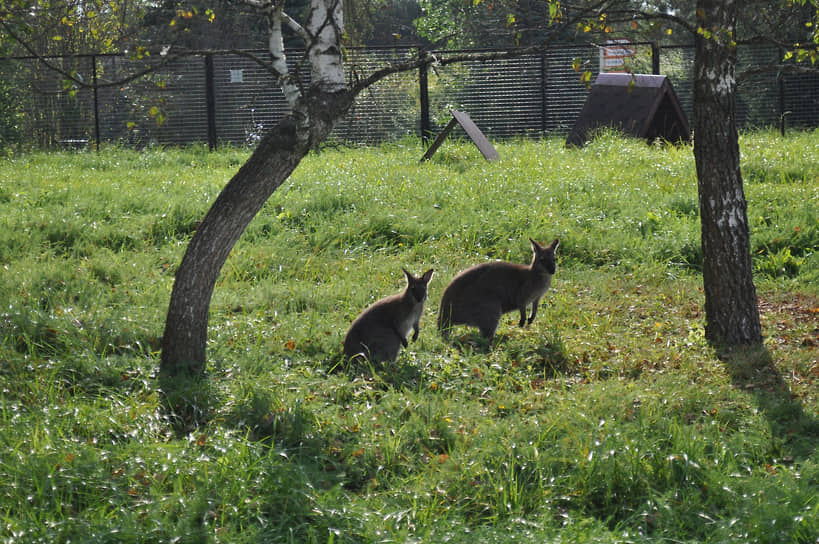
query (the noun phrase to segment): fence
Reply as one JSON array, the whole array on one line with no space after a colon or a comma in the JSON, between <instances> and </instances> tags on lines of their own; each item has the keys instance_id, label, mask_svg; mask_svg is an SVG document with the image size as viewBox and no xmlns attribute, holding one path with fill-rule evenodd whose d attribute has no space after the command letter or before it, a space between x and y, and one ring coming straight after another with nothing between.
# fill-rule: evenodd
<instances>
[{"instance_id":1,"label":"fence","mask_svg":"<svg viewBox=\"0 0 819 544\"><path fill-rule=\"evenodd\" d=\"M145 76L121 85L109 85L144 67L145 61L114 55L94 55L53 58L49 61L97 86L67 89L61 76L34 58L0 58L0 145L14 143L40 148L92 145L99 142L133 146L208 143L252 144L287 112L285 102L270 73L245 55L223 54L196 55L172 61ZM600 70L599 48L589 44L560 44L538 54L502 60L468 62L393 75L364 91L330 137L336 141L372 144L420 134L425 128L434 135L449 120L451 108L466 111L490 139L567 133L571 127L589 92L573 67L573 59L584 59L583 70ZM740 128L772 126L819 127L819 76L762 73L741 81L737 98L737 120ZM658 71L669 77L689 118L693 111L693 47L656 48L648 44L635 44L627 66L636 73ZM414 48L349 49L345 72L351 79L418 53ZM782 55L774 48L748 47L741 49L739 70L777 62ZM430 127L421 126L428 118Z\"/></svg>"}]
</instances>

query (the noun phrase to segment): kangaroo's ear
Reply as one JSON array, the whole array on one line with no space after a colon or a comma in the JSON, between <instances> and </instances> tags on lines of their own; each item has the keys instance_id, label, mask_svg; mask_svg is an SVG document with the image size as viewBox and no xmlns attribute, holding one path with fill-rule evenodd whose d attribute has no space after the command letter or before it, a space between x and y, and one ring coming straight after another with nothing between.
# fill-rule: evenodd
<instances>
[{"instance_id":1,"label":"kangaroo's ear","mask_svg":"<svg viewBox=\"0 0 819 544\"><path fill-rule=\"evenodd\" d=\"M531 238L529 238L530 243L532 248L533 253L537 253L538 251L543 249L538 242L537 242Z\"/></svg>"},{"instance_id":2,"label":"kangaroo's ear","mask_svg":"<svg viewBox=\"0 0 819 544\"><path fill-rule=\"evenodd\" d=\"M425 283L429 283L433 277L434 271L433 269L429 269L423 274L422 279Z\"/></svg>"},{"instance_id":3,"label":"kangaroo's ear","mask_svg":"<svg viewBox=\"0 0 819 544\"><path fill-rule=\"evenodd\" d=\"M550 244L550 246L553 251L557 249L559 245L559 241L560 240L556 239Z\"/></svg>"},{"instance_id":4,"label":"kangaroo's ear","mask_svg":"<svg viewBox=\"0 0 819 544\"><path fill-rule=\"evenodd\" d=\"M414 279L413 275L404 268L402 268L402 270L404 273L408 282L410 282Z\"/></svg>"}]
</instances>

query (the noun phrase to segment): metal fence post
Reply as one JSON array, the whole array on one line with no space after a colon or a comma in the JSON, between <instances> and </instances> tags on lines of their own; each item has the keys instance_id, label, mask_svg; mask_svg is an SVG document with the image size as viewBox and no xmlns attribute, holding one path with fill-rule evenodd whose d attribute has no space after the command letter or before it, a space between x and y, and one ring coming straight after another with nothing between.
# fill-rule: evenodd
<instances>
[{"instance_id":1,"label":"metal fence post","mask_svg":"<svg viewBox=\"0 0 819 544\"><path fill-rule=\"evenodd\" d=\"M214 86L214 71L212 54L205 54L205 74L206 96L207 122L207 140L210 151L215 151L217 147L217 136L215 95Z\"/></svg>"},{"instance_id":2,"label":"metal fence post","mask_svg":"<svg viewBox=\"0 0 819 544\"><path fill-rule=\"evenodd\" d=\"M660 68L660 45L656 42L651 42L652 58L652 74L657 75L661 75Z\"/></svg>"},{"instance_id":3,"label":"metal fence post","mask_svg":"<svg viewBox=\"0 0 819 544\"><path fill-rule=\"evenodd\" d=\"M93 93L94 126L96 151L99 152L100 146L100 127L99 112L98 89L98 83L96 59L96 55L91 55L92 71Z\"/></svg>"},{"instance_id":4,"label":"metal fence post","mask_svg":"<svg viewBox=\"0 0 819 544\"><path fill-rule=\"evenodd\" d=\"M430 113L428 87L428 65L423 62L419 68L420 109L421 107L420 118L420 129L422 142L426 145L431 138L432 134L430 123ZM426 51L420 49L419 55L422 59L426 59L427 55Z\"/></svg>"}]
</instances>

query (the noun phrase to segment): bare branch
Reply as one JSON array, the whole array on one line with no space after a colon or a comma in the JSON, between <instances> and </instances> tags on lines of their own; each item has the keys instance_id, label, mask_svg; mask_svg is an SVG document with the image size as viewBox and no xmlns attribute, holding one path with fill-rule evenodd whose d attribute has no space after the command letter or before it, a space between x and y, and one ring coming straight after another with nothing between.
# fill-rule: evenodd
<instances>
[{"instance_id":1,"label":"bare branch","mask_svg":"<svg viewBox=\"0 0 819 544\"><path fill-rule=\"evenodd\" d=\"M568 3L561 5L567 11L576 13L575 19L579 20L586 19L596 20L605 13L607 23L625 23L637 21L666 21L682 28L693 35L695 35L698 27L685 19L667 12L657 11L649 11L637 9L610 7L616 2L612 0L602 0L596 3L586 4L578 4Z\"/></svg>"},{"instance_id":2,"label":"bare branch","mask_svg":"<svg viewBox=\"0 0 819 544\"><path fill-rule=\"evenodd\" d=\"M394 63L377 71L362 79L357 80L351 87L350 91L353 95L357 95L366 88L391 75L416 69L425 66L443 66L463 62L476 62L514 58L529 55L542 53L551 47L550 37L539 44L518 48L488 52L463 52L447 55L426 49L421 49L417 57L403 62ZM552 26L551 35L556 36L563 29L570 28L588 17L590 12L584 8L583 12L578 11L570 18ZM603 0L591 7L605 5L607 0Z\"/></svg>"},{"instance_id":3,"label":"bare branch","mask_svg":"<svg viewBox=\"0 0 819 544\"><path fill-rule=\"evenodd\" d=\"M744 70L737 74L737 84L743 84L749 81L753 76L757 75L773 73L790 74L800 74L819 75L819 66L803 64L771 64L762 66L758 66Z\"/></svg>"},{"instance_id":4,"label":"bare branch","mask_svg":"<svg viewBox=\"0 0 819 544\"><path fill-rule=\"evenodd\" d=\"M166 50L158 54L162 60L158 63L152 64L145 68L128 75L120 79L93 83L88 82L50 60L52 57L48 55L42 55L32 48L28 42L14 32L6 23L3 19L0 19L0 23L6 32L26 50L31 56L50 70L62 76L66 79L79 87L88 89L113 87L123 85L140 78L165 66L175 59L180 57L180 55L169 55ZM92 57L96 55L83 55L82 56Z\"/></svg>"},{"instance_id":5,"label":"bare branch","mask_svg":"<svg viewBox=\"0 0 819 544\"><path fill-rule=\"evenodd\" d=\"M551 45L546 43L527 47L489 52L464 52L445 56L441 53L423 51L416 57L407 61L395 63L374 72L367 77L356 81L350 90L353 94L357 94L381 80L393 74L410 71L421 67L430 65L443 66L463 62L476 62L514 58L534 54L538 54L547 50Z\"/></svg>"},{"instance_id":6,"label":"bare branch","mask_svg":"<svg viewBox=\"0 0 819 544\"><path fill-rule=\"evenodd\" d=\"M305 28L285 12L282 11L281 16L283 22L307 44L311 42L312 38Z\"/></svg>"}]
</instances>

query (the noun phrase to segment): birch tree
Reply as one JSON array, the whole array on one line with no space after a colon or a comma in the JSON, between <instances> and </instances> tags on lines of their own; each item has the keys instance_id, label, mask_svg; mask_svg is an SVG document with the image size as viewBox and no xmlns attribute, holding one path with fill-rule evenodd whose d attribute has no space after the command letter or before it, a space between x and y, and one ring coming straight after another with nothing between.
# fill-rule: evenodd
<instances>
[{"instance_id":1,"label":"birch tree","mask_svg":"<svg viewBox=\"0 0 819 544\"><path fill-rule=\"evenodd\" d=\"M347 113L360 92L390 74L416 69L425 64L445 65L470 60L491 60L533 53L545 47L549 41L528 48L479 54L429 55L420 54L414 59L386 66L350 83L345 78L342 61L343 0L311 0L309 13L303 25L288 15L283 0L242 0L266 18L269 34L270 68L290 107L290 112L264 135L247 161L224 187L192 237L175 277L162 343L160 375L171 377L179 375L202 375L205 366L209 307L216 280L231 250L250 222L271 195L292 173L309 150L326 139L336 124ZM289 70L283 38L285 29L296 34L304 44L305 55L298 64L305 61L310 67L310 81L301 80L298 69ZM563 25L555 24L548 32L557 33Z\"/></svg>"},{"instance_id":2,"label":"birch tree","mask_svg":"<svg viewBox=\"0 0 819 544\"><path fill-rule=\"evenodd\" d=\"M738 0L696 0L696 21L687 20L666 9L651 9L652 2L633 3L601 0L572 5L552 0L548 3L549 20L542 44L512 51L482 54L420 56L404 63L388 66L352 83L346 81L342 65L343 0L312 0L306 22L302 25L286 14L284 0L243 0L267 19L271 68L292 110L264 136L249 159L227 184L194 234L176 275L163 337L160 370L162 375L199 375L204 372L209 306L216 279L232 247L272 193L286 180L311 148L324 140L352 105L357 93L392 73L411 70L434 61L442 65L469 60L503 58L536 52L544 48L552 35L566 36L566 29L596 26L604 32L615 22L669 21L691 34L696 43L694 132L701 214L707 338L715 344L734 346L760 343L762 338L755 288L753 283L746 204L742 183L735 111ZM302 39L311 73L309 82L300 80L297 71L288 71L282 36L287 28Z\"/></svg>"},{"instance_id":3,"label":"birch tree","mask_svg":"<svg viewBox=\"0 0 819 544\"><path fill-rule=\"evenodd\" d=\"M703 281L705 296L706 338L713 343L731 346L762 343L762 337L756 292L753 280L747 207L742 181L735 106L737 49L736 28L739 5L738 0L698 0L696 14L694 82L694 153L697 173L703 258Z\"/></svg>"},{"instance_id":4,"label":"birch tree","mask_svg":"<svg viewBox=\"0 0 819 544\"><path fill-rule=\"evenodd\" d=\"M636 29L644 25L655 33L660 25L669 32L682 30L695 44L694 78L694 150L699 198L705 303L706 337L712 344L725 348L761 344L762 338L757 296L753 280L747 207L742 180L736 119L737 49L740 43L769 43L787 52L785 56L815 62L817 53L817 13L815 0L785 1L778 3L744 2L737 0L696 0L692 14L690 3L670 3L664 0L651 0L636 2L614 0L610 2L563 3L559 9L586 13L585 30L607 34L619 25ZM738 35L740 23L746 36L743 42ZM794 67L779 65L770 69L781 70Z\"/></svg>"},{"instance_id":5,"label":"birch tree","mask_svg":"<svg viewBox=\"0 0 819 544\"><path fill-rule=\"evenodd\" d=\"M335 125L351 107L357 90L348 89L343 70L341 41L343 29L342 0L312 0L307 21L302 25L286 14L283 1L245 0L247 4L257 9L266 19L269 31L270 66L290 108L290 112L273 128L264 135L247 161L224 187L192 237L175 277L162 343L160 371L164 375L201 374L204 370L209 307L216 280L231 250L248 225L271 195L290 175L313 146L325 140ZM302 81L296 72L289 72L283 38L284 25L296 33L304 42L307 61L310 67L310 81Z\"/></svg>"}]
</instances>

